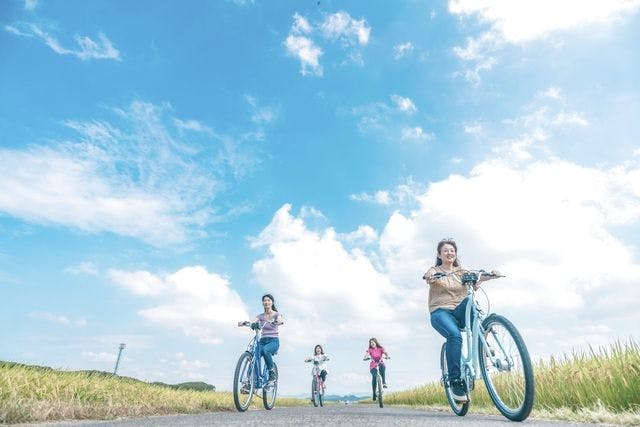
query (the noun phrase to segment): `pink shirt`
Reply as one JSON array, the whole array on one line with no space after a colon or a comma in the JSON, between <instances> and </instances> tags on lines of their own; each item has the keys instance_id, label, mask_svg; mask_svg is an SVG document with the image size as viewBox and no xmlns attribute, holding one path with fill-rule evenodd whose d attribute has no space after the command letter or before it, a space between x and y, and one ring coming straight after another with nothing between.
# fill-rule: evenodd
<instances>
[{"instance_id":1,"label":"pink shirt","mask_svg":"<svg viewBox=\"0 0 640 427\"><path fill-rule=\"evenodd\" d=\"M371 357L370 368L369 367L370 370L375 368L380 364L384 365L384 363L382 359L382 355L384 351L384 347L377 347L373 348L369 347L367 351Z\"/></svg>"}]
</instances>

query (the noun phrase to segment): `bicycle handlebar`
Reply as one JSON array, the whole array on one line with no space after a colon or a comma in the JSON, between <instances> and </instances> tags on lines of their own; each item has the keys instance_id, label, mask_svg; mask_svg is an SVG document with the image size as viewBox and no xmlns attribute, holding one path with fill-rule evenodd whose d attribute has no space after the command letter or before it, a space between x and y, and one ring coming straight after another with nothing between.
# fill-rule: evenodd
<instances>
[{"instance_id":1,"label":"bicycle handlebar","mask_svg":"<svg viewBox=\"0 0 640 427\"><path fill-rule=\"evenodd\" d=\"M463 270L465 274L475 274L478 278L474 281L478 281L482 277L497 278L506 277L505 275L497 274L480 269L481 270ZM424 280L432 279L436 279L448 276L460 272L459 270L457 271L448 273L440 272L435 273L431 276L427 278L426 272L423 276Z\"/></svg>"}]
</instances>

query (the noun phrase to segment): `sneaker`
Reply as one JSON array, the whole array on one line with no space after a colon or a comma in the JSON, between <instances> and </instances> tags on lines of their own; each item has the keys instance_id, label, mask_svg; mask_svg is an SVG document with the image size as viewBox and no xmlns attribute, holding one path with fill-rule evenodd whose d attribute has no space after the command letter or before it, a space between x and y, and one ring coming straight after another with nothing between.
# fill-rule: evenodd
<instances>
[{"instance_id":1,"label":"sneaker","mask_svg":"<svg viewBox=\"0 0 640 427\"><path fill-rule=\"evenodd\" d=\"M249 394L250 388L250 386L246 384L244 384L241 388L240 393L243 394Z\"/></svg>"},{"instance_id":2,"label":"sneaker","mask_svg":"<svg viewBox=\"0 0 640 427\"><path fill-rule=\"evenodd\" d=\"M451 380L451 386L450 390L455 401L460 402L467 402L468 398L466 392L466 388L464 383L461 379Z\"/></svg>"},{"instance_id":3,"label":"sneaker","mask_svg":"<svg viewBox=\"0 0 640 427\"><path fill-rule=\"evenodd\" d=\"M274 370L270 370L268 374L268 383L274 383L276 380L276 375Z\"/></svg>"},{"instance_id":4,"label":"sneaker","mask_svg":"<svg viewBox=\"0 0 640 427\"><path fill-rule=\"evenodd\" d=\"M374 394L372 400L374 401L378 400L376 398L376 394L375 396Z\"/></svg>"},{"instance_id":5,"label":"sneaker","mask_svg":"<svg viewBox=\"0 0 640 427\"><path fill-rule=\"evenodd\" d=\"M383 388L387 388L387 384L385 383L383 383Z\"/></svg>"}]
</instances>

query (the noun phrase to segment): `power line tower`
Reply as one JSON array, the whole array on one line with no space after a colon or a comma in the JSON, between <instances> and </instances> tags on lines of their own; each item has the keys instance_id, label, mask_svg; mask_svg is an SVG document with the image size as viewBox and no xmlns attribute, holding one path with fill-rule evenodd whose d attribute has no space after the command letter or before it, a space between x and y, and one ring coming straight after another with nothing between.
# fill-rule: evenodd
<instances>
[{"instance_id":1,"label":"power line tower","mask_svg":"<svg viewBox=\"0 0 640 427\"><path fill-rule=\"evenodd\" d=\"M119 346L119 350L115 366L114 370L113 375L117 375L118 366L121 359L122 352L126 346L125 343L120 343Z\"/></svg>"}]
</instances>

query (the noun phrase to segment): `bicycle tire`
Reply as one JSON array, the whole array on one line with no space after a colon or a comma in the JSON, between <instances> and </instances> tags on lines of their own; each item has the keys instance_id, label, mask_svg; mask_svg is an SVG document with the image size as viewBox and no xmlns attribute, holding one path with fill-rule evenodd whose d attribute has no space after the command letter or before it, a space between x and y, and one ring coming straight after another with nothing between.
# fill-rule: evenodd
<instances>
[{"instance_id":1,"label":"bicycle tire","mask_svg":"<svg viewBox=\"0 0 640 427\"><path fill-rule=\"evenodd\" d=\"M318 398L317 381L315 377L312 379L311 394L311 399L314 406L315 407L317 407L319 402L318 403Z\"/></svg>"},{"instance_id":2,"label":"bicycle tire","mask_svg":"<svg viewBox=\"0 0 640 427\"><path fill-rule=\"evenodd\" d=\"M529 416L534 404L535 388L533 369L528 351L523 339L517 329L509 320L502 316L493 314L485 319L482 324L485 331L485 337L488 347L484 347L482 339L479 339L479 357L480 367L486 388L496 408L507 418L513 421L523 421Z\"/></svg>"},{"instance_id":3,"label":"bicycle tire","mask_svg":"<svg viewBox=\"0 0 640 427\"><path fill-rule=\"evenodd\" d=\"M377 383L378 403L380 408L383 408L383 389L381 377L378 371L376 382Z\"/></svg>"},{"instance_id":4,"label":"bicycle tire","mask_svg":"<svg viewBox=\"0 0 640 427\"><path fill-rule=\"evenodd\" d=\"M320 407L323 407L324 403L324 394L323 383L321 383L318 392L318 400Z\"/></svg>"},{"instance_id":5,"label":"bicycle tire","mask_svg":"<svg viewBox=\"0 0 640 427\"><path fill-rule=\"evenodd\" d=\"M469 407L469 401L465 402L459 402L454 399L450 386L448 376L448 367L446 359L446 343L444 343L441 349L440 362L442 374L442 381L444 388L446 398L453 412L458 416L464 416L467 414Z\"/></svg>"},{"instance_id":6,"label":"bicycle tire","mask_svg":"<svg viewBox=\"0 0 640 427\"><path fill-rule=\"evenodd\" d=\"M274 407L277 395L278 379L278 371L276 363L274 361L273 366L273 371L274 369L276 379L274 383L270 385L268 384L262 387L263 400L263 405L265 409L270 410Z\"/></svg>"},{"instance_id":7,"label":"bicycle tire","mask_svg":"<svg viewBox=\"0 0 640 427\"><path fill-rule=\"evenodd\" d=\"M252 353L248 352L244 352L240 357L237 363L234 375L233 397L235 406L238 411L243 412L247 410L250 405L255 390L254 375L252 375L253 357ZM249 385L249 389L247 394L246 400L242 401L242 396L246 396L241 391L245 385Z\"/></svg>"}]
</instances>

